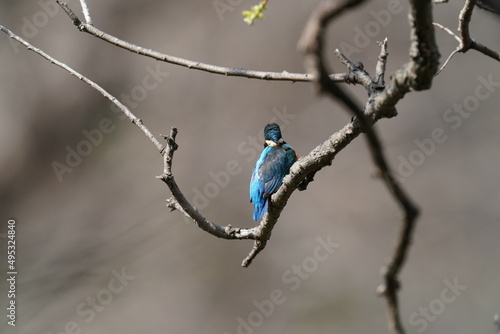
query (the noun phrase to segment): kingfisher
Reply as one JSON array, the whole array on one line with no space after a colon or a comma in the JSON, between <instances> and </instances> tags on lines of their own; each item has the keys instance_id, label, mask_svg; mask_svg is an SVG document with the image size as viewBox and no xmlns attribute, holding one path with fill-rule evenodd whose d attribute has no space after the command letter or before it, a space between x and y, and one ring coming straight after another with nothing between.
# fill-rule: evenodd
<instances>
[{"instance_id":1,"label":"kingfisher","mask_svg":"<svg viewBox=\"0 0 500 334\"><path fill-rule=\"evenodd\" d=\"M270 199L272 194L277 191L282 184L283 179L289 172L292 165L298 160L298 156L292 147L283 140L279 125L275 123L265 125L264 134L265 140L264 145L264 149L261 154L255 165L250 182L250 201L254 204L253 219L257 222L267 212Z\"/></svg>"}]
</instances>

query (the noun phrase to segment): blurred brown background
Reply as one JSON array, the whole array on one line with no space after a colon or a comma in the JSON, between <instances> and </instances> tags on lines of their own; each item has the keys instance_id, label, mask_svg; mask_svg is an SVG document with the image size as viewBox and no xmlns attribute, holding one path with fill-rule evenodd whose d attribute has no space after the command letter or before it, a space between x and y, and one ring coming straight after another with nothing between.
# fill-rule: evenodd
<instances>
[{"instance_id":1,"label":"blurred brown background","mask_svg":"<svg viewBox=\"0 0 500 334\"><path fill-rule=\"evenodd\" d=\"M400 212L381 182L371 177L373 167L363 140L359 138L338 155L331 167L321 171L306 192L294 192L266 249L247 270L239 265L253 245L250 241L224 241L203 232L177 212L170 213L164 203L169 189L154 177L162 172L161 156L138 129L111 109L111 104L85 84L2 35L0 39L0 112L1 270L6 273L6 221L14 216L17 223L17 327L6 325L6 280L1 279L1 333L32 333L327 333L387 333L385 301L376 296L380 270L392 251L400 225ZM494 333L493 315L500 311L500 192L500 113L500 64L478 53L458 54L435 80L431 91L409 94L398 106L399 116L377 124L393 168L400 171L405 187L423 209L409 258L402 274L401 311L408 333ZM167 133L172 126L178 127L180 148L175 155L174 170L177 182L207 218L222 225L253 226L247 185L258 152L251 143L268 122L276 120L282 127L284 138L303 156L350 120L346 112L329 100L314 97L308 84L264 81L208 74L140 57L79 32L52 0L0 2L0 23L93 80L126 103L155 134ZM303 72L302 57L295 46L310 14L319 1L270 1L265 19L248 28L240 13L258 1L165 1L111 0L89 2L95 25L114 36L169 54L217 65L274 71ZM406 1L372 1L330 26L328 45L330 64L336 72L346 71L332 53L342 43L359 47L350 59L361 60L372 74L378 54L377 41L389 37L388 75L407 60L409 33ZM478 9L473 16L472 37L499 51L500 18ZM455 30L462 1L436 6L434 20ZM314 257L318 237L328 237L339 246L323 262ZM442 30L436 32L443 61L456 46L456 41ZM65 160L72 149L87 156L71 158L72 168ZM361 87L349 87L363 102L367 95ZM58 175L54 170L55 161L72 170ZM279 304L268 304L274 293L282 292ZM230 160L239 167L231 176L226 170ZM68 2L82 18L78 0ZM214 4L225 4L227 11L218 14ZM439 144L431 140L433 131L441 132ZM396 13L388 13L388 5L400 10ZM96 144L87 145L91 135Z\"/></svg>"}]
</instances>

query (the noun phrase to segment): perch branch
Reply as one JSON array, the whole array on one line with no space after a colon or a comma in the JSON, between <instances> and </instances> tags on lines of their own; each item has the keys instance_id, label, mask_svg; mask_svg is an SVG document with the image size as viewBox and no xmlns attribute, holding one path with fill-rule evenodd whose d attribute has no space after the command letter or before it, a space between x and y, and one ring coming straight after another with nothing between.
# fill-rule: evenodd
<instances>
[{"instance_id":1,"label":"perch branch","mask_svg":"<svg viewBox=\"0 0 500 334\"><path fill-rule=\"evenodd\" d=\"M253 79L298 82L308 82L312 80L312 75L305 73L290 73L286 71L278 72L259 71L240 68L232 68L208 64L169 55L133 44L106 33L92 25L82 21L78 17L64 1L56 0L56 1L66 13L77 27L81 31L88 33L109 43L134 53L152 58L161 61L193 69L226 76L244 77ZM337 82L344 82L347 75L346 73L330 74L331 79Z\"/></svg>"},{"instance_id":2,"label":"perch branch","mask_svg":"<svg viewBox=\"0 0 500 334\"><path fill-rule=\"evenodd\" d=\"M129 109L103 88L65 64L57 60L29 43L6 28L0 25L0 30L19 43L57 66L67 71L93 88L120 108L123 113L148 137L164 158L164 173L158 177L166 183L172 193L173 197L167 201L167 206L171 209L177 209L195 221L200 228L217 237L227 239L252 239L257 241L251 251L241 264L246 267L265 246L271 235L272 230L277 221L291 194L308 175L329 165L337 153L345 147L362 132L359 122L353 120L342 129L316 148L292 167L290 175L284 178L283 185L272 197L270 210L258 226L251 228L236 228L229 225L225 227L216 224L209 221L199 213L197 209L192 206L182 193L176 182L172 173L173 156L175 151L178 147L176 141L177 130L173 128L168 136L164 136L167 146L163 146L144 124L141 120L136 117Z\"/></svg>"},{"instance_id":3,"label":"perch branch","mask_svg":"<svg viewBox=\"0 0 500 334\"><path fill-rule=\"evenodd\" d=\"M175 180L172 172L172 168L174 152L179 148L175 140L178 132L177 128L172 128L170 134L164 137L166 141L166 149L162 152L164 160L164 170L163 174L157 177L161 180L166 183L174 197L167 200L167 206L172 210L178 210L190 218L203 230L219 238L228 239L255 239L259 237L259 232L258 228L234 228L230 225L224 227L216 224L206 219L186 198L180 189Z\"/></svg>"}]
</instances>

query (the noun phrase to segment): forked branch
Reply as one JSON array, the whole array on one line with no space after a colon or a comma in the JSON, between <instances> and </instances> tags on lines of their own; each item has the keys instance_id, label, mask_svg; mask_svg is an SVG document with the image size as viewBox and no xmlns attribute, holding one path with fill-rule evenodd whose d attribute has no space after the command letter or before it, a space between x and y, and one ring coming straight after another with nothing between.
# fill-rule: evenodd
<instances>
[{"instance_id":1,"label":"forked branch","mask_svg":"<svg viewBox=\"0 0 500 334\"><path fill-rule=\"evenodd\" d=\"M311 17L298 46L306 53L306 68L315 75L314 84L318 93L325 93L338 100L351 112L360 123L362 129L366 134L371 154L383 180L404 214L403 227L399 235L393 255L389 264L384 270L384 285L378 289L387 299L389 314L389 325L394 333L403 334L404 330L399 312L397 292L399 288L398 277L406 258L410 245L418 210L416 206L393 175L383 153L381 144L372 126L374 122L383 117L391 117L395 115L395 105L410 90L421 90L429 88L436 70L439 56L435 42L432 21L432 5L430 1L411 1L410 21L412 42L410 50L410 61L394 75L390 84L386 88L384 78L387 56L387 39L382 42L375 75L372 79L360 63L352 63L337 50L337 54L353 75L348 82L361 83L368 92L369 98L364 110L341 88L328 77L326 65L323 58L323 43L325 31L328 24L346 9L359 4L361 0L347 0L335 5L328 3L321 4Z\"/></svg>"},{"instance_id":2,"label":"forked branch","mask_svg":"<svg viewBox=\"0 0 500 334\"><path fill-rule=\"evenodd\" d=\"M444 63L436 74L437 75L445 68L453 56L458 53L465 53L472 49L482 53L487 56L495 60L500 61L500 53L491 49L484 45L472 39L470 32L470 23L472 18L472 14L476 4L477 0L466 0L464 6L460 12L458 20L458 30L460 37L453 33L449 28L445 27L438 23L434 23L434 25L445 31L456 39L459 44L456 49L452 51Z\"/></svg>"}]
</instances>

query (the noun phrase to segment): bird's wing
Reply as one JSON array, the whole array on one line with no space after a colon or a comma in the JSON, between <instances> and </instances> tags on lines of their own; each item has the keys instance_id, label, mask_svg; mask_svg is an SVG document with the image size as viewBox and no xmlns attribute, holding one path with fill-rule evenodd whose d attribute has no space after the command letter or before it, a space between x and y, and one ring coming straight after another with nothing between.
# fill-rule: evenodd
<instances>
[{"instance_id":1,"label":"bird's wing","mask_svg":"<svg viewBox=\"0 0 500 334\"><path fill-rule=\"evenodd\" d=\"M291 167L299 158L297 154L293 148L289 144L285 143L281 146L285 149L286 153L286 160L285 171L285 175L289 174L290 169Z\"/></svg>"},{"instance_id":2,"label":"bird's wing","mask_svg":"<svg viewBox=\"0 0 500 334\"><path fill-rule=\"evenodd\" d=\"M284 176L288 174L291 166L295 161L294 159L291 163L290 159L289 150L283 147L277 146L273 147L266 157L265 161L262 165L260 169L260 173L262 176L262 180L264 183L264 197L268 197L272 194L278 190L282 183ZM295 158L295 153L291 150L292 153Z\"/></svg>"}]
</instances>

